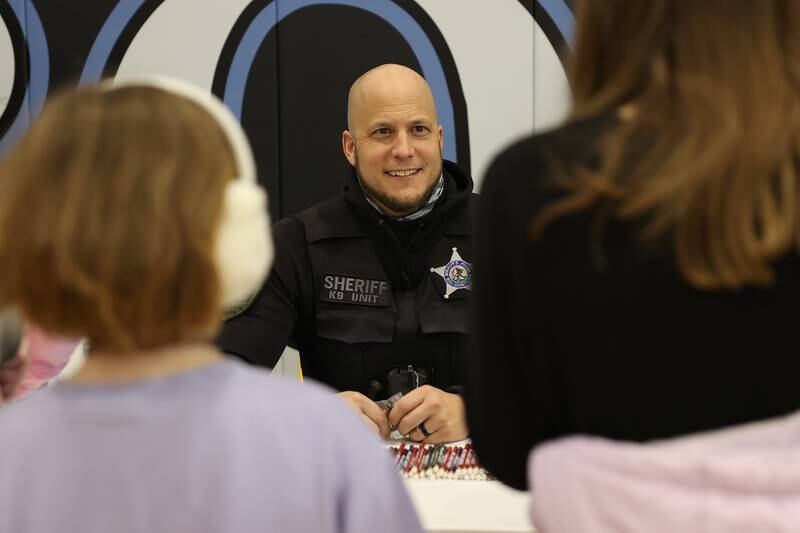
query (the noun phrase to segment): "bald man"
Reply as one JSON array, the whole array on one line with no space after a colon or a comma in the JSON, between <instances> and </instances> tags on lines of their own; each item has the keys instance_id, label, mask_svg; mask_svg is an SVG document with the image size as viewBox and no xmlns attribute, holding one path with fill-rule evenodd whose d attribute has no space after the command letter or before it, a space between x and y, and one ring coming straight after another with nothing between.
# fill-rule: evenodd
<instances>
[{"instance_id":1,"label":"bald man","mask_svg":"<svg viewBox=\"0 0 800 533\"><path fill-rule=\"evenodd\" d=\"M328 384L379 433L386 437L392 427L414 440L436 443L464 439L467 435L463 400L459 394L465 360L469 297L472 282L471 213L473 180L455 164L442 159L443 129L438 120L433 96L427 83L417 72L400 65L380 65L356 79L348 96L348 125L342 136L342 149L354 172L341 194L274 224L276 262L268 281L245 311L226 322L218 342L225 351L262 366L273 367L287 343L299 349L304 375ZM399 392L405 394L388 412L375 403Z\"/></svg>"}]
</instances>

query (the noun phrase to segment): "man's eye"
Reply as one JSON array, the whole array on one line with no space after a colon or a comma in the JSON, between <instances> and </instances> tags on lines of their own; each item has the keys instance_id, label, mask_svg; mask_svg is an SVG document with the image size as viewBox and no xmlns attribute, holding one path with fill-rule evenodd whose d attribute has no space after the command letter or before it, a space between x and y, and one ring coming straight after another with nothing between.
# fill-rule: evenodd
<instances>
[{"instance_id":1,"label":"man's eye","mask_svg":"<svg viewBox=\"0 0 800 533\"><path fill-rule=\"evenodd\" d=\"M389 128L377 128L373 133L374 135L379 136L385 136L389 135L391 131L390 130Z\"/></svg>"},{"instance_id":2,"label":"man's eye","mask_svg":"<svg viewBox=\"0 0 800 533\"><path fill-rule=\"evenodd\" d=\"M430 131L427 126L421 125L415 125L413 129L414 133L419 134L425 134L429 132Z\"/></svg>"}]
</instances>

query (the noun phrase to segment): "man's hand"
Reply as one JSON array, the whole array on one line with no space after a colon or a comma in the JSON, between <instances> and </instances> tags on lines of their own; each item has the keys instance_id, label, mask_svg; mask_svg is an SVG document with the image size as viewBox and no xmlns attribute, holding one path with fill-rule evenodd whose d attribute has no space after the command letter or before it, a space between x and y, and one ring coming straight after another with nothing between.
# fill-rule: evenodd
<instances>
[{"instance_id":1,"label":"man's hand","mask_svg":"<svg viewBox=\"0 0 800 533\"><path fill-rule=\"evenodd\" d=\"M22 379L26 371L28 362L27 351L27 340L24 338L17 355L0 366L0 403L11 398Z\"/></svg>"},{"instance_id":2,"label":"man's hand","mask_svg":"<svg viewBox=\"0 0 800 533\"><path fill-rule=\"evenodd\" d=\"M389 414L389 423L401 433L416 441L422 441L433 444L461 440L468 436L463 399L459 395L448 393L427 384L411 391L402 397L394 406ZM427 436L419 429L422 423L428 434Z\"/></svg>"},{"instance_id":3,"label":"man's hand","mask_svg":"<svg viewBox=\"0 0 800 533\"><path fill-rule=\"evenodd\" d=\"M356 411L369 426L385 439L389 434L389 423L385 413L376 403L360 393L352 391L345 391L337 394L337 396L345 401L350 407Z\"/></svg>"}]
</instances>

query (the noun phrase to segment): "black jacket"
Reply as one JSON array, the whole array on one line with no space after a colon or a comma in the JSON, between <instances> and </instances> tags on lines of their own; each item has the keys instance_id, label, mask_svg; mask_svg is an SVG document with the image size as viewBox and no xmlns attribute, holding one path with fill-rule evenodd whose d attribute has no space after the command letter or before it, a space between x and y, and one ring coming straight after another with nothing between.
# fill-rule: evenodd
<instances>
[{"instance_id":1,"label":"black jacket","mask_svg":"<svg viewBox=\"0 0 800 533\"><path fill-rule=\"evenodd\" d=\"M446 390L462 383L469 290L448 290L444 277L431 269L450 264L455 247L470 274L472 257L471 241L473 195L471 178L452 162L444 161L445 190L432 212L416 221L397 221L384 216L367 203L354 175L342 194L278 222L273 228L277 259L269 278L250 306L242 313L227 321L217 342L223 350L260 366L273 367L287 344L299 349L304 374L342 390L356 390L377 398L386 397L388 375L393 368L406 368L409 364L420 371L428 383Z\"/></svg>"},{"instance_id":2,"label":"black jacket","mask_svg":"<svg viewBox=\"0 0 800 533\"><path fill-rule=\"evenodd\" d=\"M661 439L782 415L800 408L797 378L800 373L800 346L795 315L800 295L800 258L794 251L776 259L774 286L726 291L699 290L689 285L680 274L669 246L642 245L638 223L609 218L599 235L595 209L572 213L550 223L539 240L531 238L531 223L543 208L566 193L554 185L573 163L591 167L597 162L595 144L615 121L602 117L573 123L521 141L499 154L484 178L475 240L476 246L475 322L471 331L471 351L464 391L470 435L481 463L506 484L519 489L527 488L527 457L534 446L569 434L585 434L630 441Z\"/></svg>"}]
</instances>

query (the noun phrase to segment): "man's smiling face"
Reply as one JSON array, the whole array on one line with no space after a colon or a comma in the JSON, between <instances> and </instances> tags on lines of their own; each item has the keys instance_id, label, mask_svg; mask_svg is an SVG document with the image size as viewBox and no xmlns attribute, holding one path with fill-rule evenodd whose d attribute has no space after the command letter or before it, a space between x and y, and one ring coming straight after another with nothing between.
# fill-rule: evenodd
<instances>
[{"instance_id":1,"label":"man's smiling face","mask_svg":"<svg viewBox=\"0 0 800 533\"><path fill-rule=\"evenodd\" d=\"M372 70L357 81L351 90L348 115L349 129L343 133L343 150L349 162L355 169L367 194L390 216L403 216L416 211L428 200L438 181L442 167L443 129L438 123L432 94L426 82L412 70L396 65L386 65Z\"/></svg>"}]
</instances>

